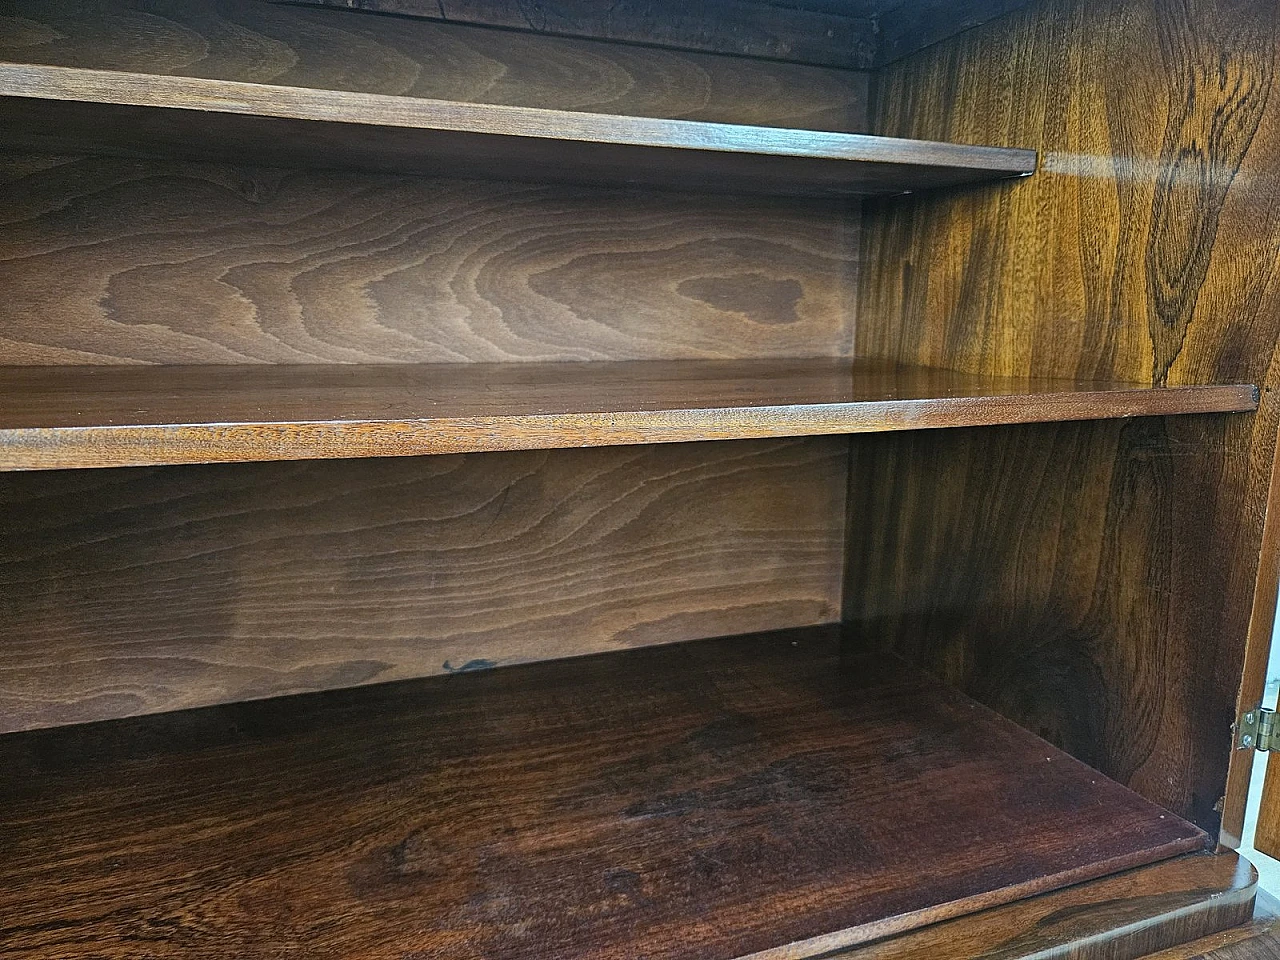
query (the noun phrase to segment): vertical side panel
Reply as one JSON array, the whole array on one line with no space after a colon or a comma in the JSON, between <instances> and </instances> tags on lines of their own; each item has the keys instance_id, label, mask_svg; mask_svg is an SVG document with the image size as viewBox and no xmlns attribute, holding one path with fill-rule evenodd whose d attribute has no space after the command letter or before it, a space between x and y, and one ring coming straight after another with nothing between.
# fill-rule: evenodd
<instances>
[{"instance_id":1,"label":"vertical side panel","mask_svg":"<svg viewBox=\"0 0 1280 960\"><path fill-rule=\"evenodd\" d=\"M886 68L874 98L876 132L1039 148L1043 167L1035 177L1009 186L867 204L857 353L973 371L1178 383L1249 381L1264 386L1258 415L992 432L943 440L901 438L904 471L894 498L896 563L852 584L846 612L856 620L875 610L886 636L1020 721L1044 730L1111 775L1213 830L1225 805L1224 841L1238 833L1248 772L1238 763L1224 802L1231 734L1247 637L1252 662L1269 635L1275 566L1262 531L1276 438L1280 300L1275 274L1280 243L1280 106L1274 94L1277 10L1274 0L1043 0ZM924 484L936 468L964 491L972 518ZM851 549L886 526L853 508ZM977 620L950 637L943 608ZM1055 445L1056 463L1037 451L1041 442ZM1035 498L1047 498L1057 516L1039 511ZM936 595L910 598L903 583Z\"/></svg>"},{"instance_id":2,"label":"vertical side panel","mask_svg":"<svg viewBox=\"0 0 1280 960\"><path fill-rule=\"evenodd\" d=\"M1231 414L956 430L854 438L851 467L850 554L845 610L866 641L891 647L1093 766L1172 809L1212 826L1230 748L1236 678L1221 668L1222 647L1212 632L1239 607L1217 536L1236 519L1201 466L1225 446Z\"/></svg>"}]
</instances>

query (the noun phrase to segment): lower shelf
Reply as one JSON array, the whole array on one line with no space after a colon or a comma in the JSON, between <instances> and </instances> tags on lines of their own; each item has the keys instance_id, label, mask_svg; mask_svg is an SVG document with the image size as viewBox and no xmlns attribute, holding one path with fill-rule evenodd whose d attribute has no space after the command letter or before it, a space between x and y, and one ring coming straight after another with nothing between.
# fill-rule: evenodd
<instances>
[{"instance_id":1,"label":"lower shelf","mask_svg":"<svg viewBox=\"0 0 1280 960\"><path fill-rule=\"evenodd\" d=\"M1277 960L1280 956L1280 911L1275 900L1264 891L1259 891L1257 907L1252 917L1237 925L1176 946L1141 956L1140 960Z\"/></svg>"},{"instance_id":2,"label":"lower shelf","mask_svg":"<svg viewBox=\"0 0 1280 960\"><path fill-rule=\"evenodd\" d=\"M866 942L1204 847L1205 834L899 661L843 656L836 627L711 640L373 687L0 737L0 942L13 957L260 956L713 960L741 957L802 957Z\"/></svg>"},{"instance_id":3,"label":"lower shelf","mask_svg":"<svg viewBox=\"0 0 1280 960\"><path fill-rule=\"evenodd\" d=\"M1100 960L1137 960L1155 952L1235 930L1252 920L1258 888L1256 872L1248 861L1231 851L1189 854L969 915L828 955L824 960Z\"/></svg>"}]
</instances>

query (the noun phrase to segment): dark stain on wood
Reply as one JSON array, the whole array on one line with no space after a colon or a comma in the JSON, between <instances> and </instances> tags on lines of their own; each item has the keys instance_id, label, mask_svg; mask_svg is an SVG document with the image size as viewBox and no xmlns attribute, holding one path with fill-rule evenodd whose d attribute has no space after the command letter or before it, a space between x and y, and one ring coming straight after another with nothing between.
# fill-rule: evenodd
<instances>
[{"instance_id":1,"label":"dark stain on wood","mask_svg":"<svg viewBox=\"0 0 1280 960\"><path fill-rule=\"evenodd\" d=\"M676 288L679 293L721 309L740 313L755 322L767 324L786 324L798 322L796 307L804 291L793 279L777 280L759 273L748 273L727 277L694 278L683 282Z\"/></svg>"}]
</instances>

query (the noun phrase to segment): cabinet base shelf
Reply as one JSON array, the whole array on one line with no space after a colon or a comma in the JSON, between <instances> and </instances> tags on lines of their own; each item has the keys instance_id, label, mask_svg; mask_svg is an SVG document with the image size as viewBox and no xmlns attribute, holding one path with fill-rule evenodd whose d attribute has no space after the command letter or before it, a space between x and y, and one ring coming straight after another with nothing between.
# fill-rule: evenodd
<instances>
[{"instance_id":1,"label":"cabinet base shelf","mask_svg":"<svg viewBox=\"0 0 1280 960\"><path fill-rule=\"evenodd\" d=\"M1257 873L1248 861L1231 851L1190 854L969 915L831 955L826 960L1012 960L1138 960L1153 953L1232 930L1250 921L1259 891Z\"/></svg>"},{"instance_id":2,"label":"cabinet base shelf","mask_svg":"<svg viewBox=\"0 0 1280 960\"><path fill-rule=\"evenodd\" d=\"M1206 847L1205 834L897 659L855 656L834 626L695 642L373 687L0 737L4 862L0 866L0 937L13 957L272 955L399 957L409 955L503 958L796 958L846 948Z\"/></svg>"}]
</instances>

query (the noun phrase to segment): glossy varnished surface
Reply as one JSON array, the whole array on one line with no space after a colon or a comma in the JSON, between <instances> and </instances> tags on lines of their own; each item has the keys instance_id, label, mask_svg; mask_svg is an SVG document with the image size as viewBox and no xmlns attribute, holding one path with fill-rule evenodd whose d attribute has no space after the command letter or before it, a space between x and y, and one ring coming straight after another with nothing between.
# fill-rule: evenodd
<instances>
[{"instance_id":1,"label":"glossy varnished surface","mask_svg":"<svg viewBox=\"0 0 1280 960\"><path fill-rule=\"evenodd\" d=\"M846 448L839 437L435 457L5 474L0 480L0 632L4 637L4 666L0 673L0 729L7 731L440 674L478 665L492 666L829 621L839 617Z\"/></svg>"},{"instance_id":2,"label":"glossy varnished surface","mask_svg":"<svg viewBox=\"0 0 1280 960\"><path fill-rule=\"evenodd\" d=\"M1247 636L1254 641L1241 704L1259 698L1275 600L1277 530L1262 536L1276 443L1280 324L1275 248L1280 241L1280 97L1276 97L1277 17L1273 0L1108 3L1089 0L1044 0L887 67L877 88L877 133L1035 146L1044 160L1037 175L1011 186L866 204L863 281L855 353L994 374L1101 377L1160 383L1251 382L1263 388L1258 415L1000 431L921 443L901 433L873 455L899 464L854 495L880 510L856 510L850 550L871 541L897 557L849 588L850 616L881 615L877 635L1034 729L1044 729L1110 774L1213 830L1224 810L1226 842L1239 835L1249 760L1235 764L1230 787L1225 784ZM1045 644L1038 624L1051 624L1056 640Z\"/></svg>"},{"instance_id":3,"label":"glossy varnished surface","mask_svg":"<svg viewBox=\"0 0 1280 960\"><path fill-rule=\"evenodd\" d=\"M0 367L0 470L404 455L810 435L1184 413L1255 410L1257 392L1247 384L1156 389L1117 384L1005 379L846 361L695 361L574 364L477 364L364 366Z\"/></svg>"},{"instance_id":4,"label":"glossy varnished surface","mask_svg":"<svg viewBox=\"0 0 1280 960\"><path fill-rule=\"evenodd\" d=\"M865 135L624 116L207 79L21 63L0 63L0 144L29 150L123 150L132 155L154 150L256 163L356 166L383 171L595 183L768 194L840 196L891 193L1030 174L1037 162L1033 151L874 137Z\"/></svg>"},{"instance_id":5,"label":"glossy varnished surface","mask_svg":"<svg viewBox=\"0 0 1280 960\"><path fill-rule=\"evenodd\" d=\"M1258 908L1252 920L1229 929L1183 944L1144 956L1141 960L1280 960L1280 926L1274 900L1265 893L1260 893Z\"/></svg>"},{"instance_id":6,"label":"glossy varnished surface","mask_svg":"<svg viewBox=\"0 0 1280 960\"><path fill-rule=\"evenodd\" d=\"M1233 705L1238 673L1226 691L1210 694L1214 634L1189 632L1187 624L1209 620L1237 599L1213 525L1234 533L1249 518L1220 516L1223 476L1203 465L1221 452L1235 415L1210 415L888 434L853 438L848 515L851 525L845 604L867 643L890 647L1122 782L1211 827L1232 742ZM1200 671L1187 668L1187 658L1205 665Z\"/></svg>"},{"instance_id":7,"label":"glossy varnished surface","mask_svg":"<svg viewBox=\"0 0 1280 960\"><path fill-rule=\"evenodd\" d=\"M1184 943L1248 922L1253 914L1258 875L1247 861L1230 851L1216 854L1192 854L1034 897L835 954L830 960L980 960L1132 960L1169 946Z\"/></svg>"},{"instance_id":8,"label":"glossy varnished surface","mask_svg":"<svg viewBox=\"0 0 1280 960\"><path fill-rule=\"evenodd\" d=\"M841 661L836 633L825 629L710 641L335 694L14 736L0 740L5 818L0 827L0 935L13 957L158 957L225 954L326 957L651 958L797 957L882 936L1204 846L1204 835L984 709L892 659Z\"/></svg>"}]
</instances>

